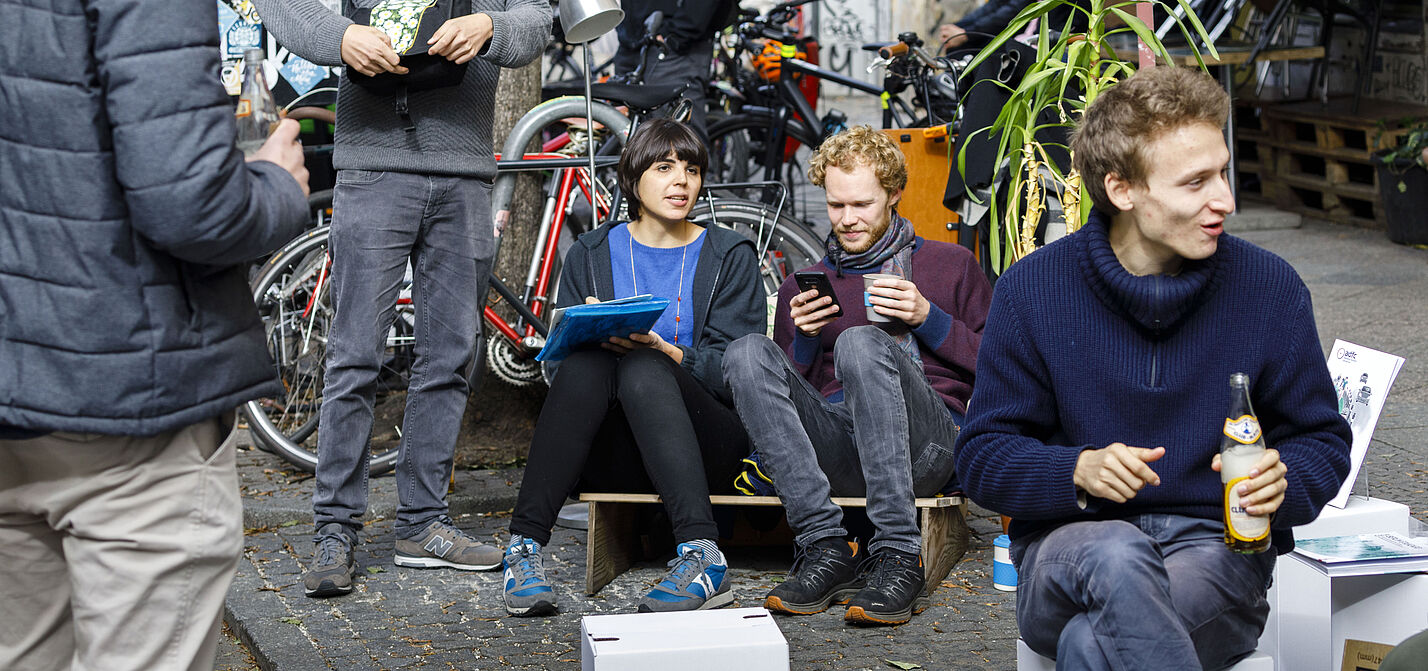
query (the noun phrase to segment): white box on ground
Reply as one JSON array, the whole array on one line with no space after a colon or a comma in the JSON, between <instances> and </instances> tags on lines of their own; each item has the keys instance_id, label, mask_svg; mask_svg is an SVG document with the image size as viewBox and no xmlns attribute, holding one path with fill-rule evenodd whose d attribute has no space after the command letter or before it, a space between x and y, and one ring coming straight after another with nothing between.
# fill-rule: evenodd
<instances>
[{"instance_id":1,"label":"white box on ground","mask_svg":"<svg viewBox=\"0 0 1428 671\"><path fill-rule=\"evenodd\" d=\"M1353 496L1343 509L1327 505L1313 522L1294 528L1295 540L1372 533L1408 533L1410 517L1407 505L1382 499Z\"/></svg>"},{"instance_id":2,"label":"white box on ground","mask_svg":"<svg viewBox=\"0 0 1428 671\"><path fill-rule=\"evenodd\" d=\"M1271 609L1258 649L1273 652L1280 671L1337 671L1346 637L1394 645L1428 625L1428 615L1421 605L1428 601L1428 574L1407 573L1331 578L1292 553L1278 558L1274 572L1274 580L1267 596ZM1296 540L1368 533L1406 533L1414 522L1406 505L1381 499L1351 497L1343 509L1326 506L1314 522L1294 529Z\"/></svg>"},{"instance_id":3,"label":"white box on ground","mask_svg":"<svg viewBox=\"0 0 1428 671\"><path fill-rule=\"evenodd\" d=\"M762 607L669 613L586 616L582 618L582 671L660 671L677 668L683 671L727 671L733 667L742 671L788 671L790 667L787 642L769 612Z\"/></svg>"}]
</instances>

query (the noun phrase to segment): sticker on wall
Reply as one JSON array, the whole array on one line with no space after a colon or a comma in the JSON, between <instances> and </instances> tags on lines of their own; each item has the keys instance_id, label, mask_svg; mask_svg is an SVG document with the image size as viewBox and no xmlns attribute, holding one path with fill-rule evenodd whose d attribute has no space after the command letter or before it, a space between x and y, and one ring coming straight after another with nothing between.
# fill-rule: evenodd
<instances>
[{"instance_id":1,"label":"sticker on wall","mask_svg":"<svg viewBox=\"0 0 1428 671\"><path fill-rule=\"evenodd\" d=\"M327 69L310 62L296 55L291 55L278 71L293 89L297 96L302 96L311 90L328 76Z\"/></svg>"},{"instance_id":2,"label":"sticker on wall","mask_svg":"<svg viewBox=\"0 0 1428 671\"><path fill-rule=\"evenodd\" d=\"M261 24L255 24L240 20L230 27L225 35L226 48L224 55L230 57L241 57L246 49L253 48L260 48L262 44L263 29Z\"/></svg>"}]
</instances>

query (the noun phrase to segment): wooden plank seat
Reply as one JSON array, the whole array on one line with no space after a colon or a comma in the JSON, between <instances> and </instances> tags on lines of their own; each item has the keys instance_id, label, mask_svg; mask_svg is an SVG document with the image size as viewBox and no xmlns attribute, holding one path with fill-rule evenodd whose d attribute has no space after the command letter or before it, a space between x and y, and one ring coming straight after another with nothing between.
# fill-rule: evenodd
<instances>
[{"instance_id":1,"label":"wooden plank seat","mask_svg":"<svg viewBox=\"0 0 1428 671\"><path fill-rule=\"evenodd\" d=\"M629 568L640 552L635 511L636 506L661 503L657 494L608 493L583 493L578 500L589 503L587 539L586 593L593 595ZM915 498L915 505L919 509L922 534L922 556L928 591L929 595L962 557L968 548L970 531L965 520L967 501L961 496ZM781 506L781 501L773 496L710 495L712 505L735 506ZM867 507L865 498L833 497L832 501L841 507Z\"/></svg>"}]
</instances>

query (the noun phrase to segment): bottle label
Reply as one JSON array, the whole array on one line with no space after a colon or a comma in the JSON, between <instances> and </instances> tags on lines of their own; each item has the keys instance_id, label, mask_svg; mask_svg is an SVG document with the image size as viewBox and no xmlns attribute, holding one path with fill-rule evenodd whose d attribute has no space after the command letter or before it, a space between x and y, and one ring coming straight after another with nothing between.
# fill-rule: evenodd
<instances>
[{"instance_id":1,"label":"bottle label","mask_svg":"<svg viewBox=\"0 0 1428 671\"><path fill-rule=\"evenodd\" d=\"M1260 440L1261 434L1260 426L1256 418L1250 415L1244 415L1235 419L1226 419L1223 431L1224 435L1242 444L1253 444Z\"/></svg>"},{"instance_id":2,"label":"bottle label","mask_svg":"<svg viewBox=\"0 0 1428 671\"><path fill-rule=\"evenodd\" d=\"M251 100L244 98L238 100L235 112L235 117L241 118L250 116L253 113Z\"/></svg>"},{"instance_id":3,"label":"bottle label","mask_svg":"<svg viewBox=\"0 0 1428 671\"><path fill-rule=\"evenodd\" d=\"M1270 529L1268 516L1249 515L1245 510L1236 489L1239 483L1249 479L1248 477L1236 478L1225 484L1224 497L1225 524L1228 532L1233 538L1246 542L1253 542L1261 540L1269 534Z\"/></svg>"}]
</instances>

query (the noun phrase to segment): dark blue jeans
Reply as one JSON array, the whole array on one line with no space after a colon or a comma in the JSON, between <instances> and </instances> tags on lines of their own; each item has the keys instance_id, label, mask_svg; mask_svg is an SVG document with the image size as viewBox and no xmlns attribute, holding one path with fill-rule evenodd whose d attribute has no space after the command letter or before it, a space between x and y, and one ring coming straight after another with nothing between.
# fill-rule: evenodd
<instances>
[{"instance_id":1,"label":"dark blue jeans","mask_svg":"<svg viewBox=\"0 0 1428 671\"><path fill-rule=\"evenodd\" d=\"M844 386L844 403L830 403L794 369L783 351L764 335L745 336L728 347L724 360L724 374L751 441L763 458L801 546L823 538L847 535L841 509L830 501L831 496L867 497L867 515L877 531L868 546L873 551L886 547L913 554L922 552L913 498L937 493L953 475L952 448L959 430L949 409L928 382L922 369L885 333L872 325L845 330L835 345L835 373Z\"/></svg>"},{"instance_id":2,"label":"dark blue jeans","mask_svg":"<svg viewBox=\"0 0 1428 671\"><path fill-rule=\"evenodd\" d=\"M1248 556L1229 551L1222 542L1223 526L1219 521L1165 514L1149 514L1123 520L1073 522L1032 537L1013 540L1010 553L1018 571L1017 616L1020 635L1036 653L1057 659L1057 669L1095 670L1106 669L1224 669L1255 650L1269 611L1266 595L1275 559L1272 551Z\"/></svg>"},{"instance_id":3,"label":"dark blue jeans","mask_svg":"<svg viewBox=\"0 0 1428 671\"><path fill-rule=\"evenodd\" d=\"M330 243L332 258L332 296L336 310L329 335L318 445L319 460L313 501L316 527L339 522L354 540L367 507L369 450L375 392L389 327L409 261L412 269L412 299L415 310L415 361L412 365L396 473L399 501L396 525L397 538L408 538L448 511L445 499L456 442L468 395L467 375L480 333L480 298L496 252L489 206L490 184L474 178L343 169L337 175Z\"/></svg>"}]
</instances>

